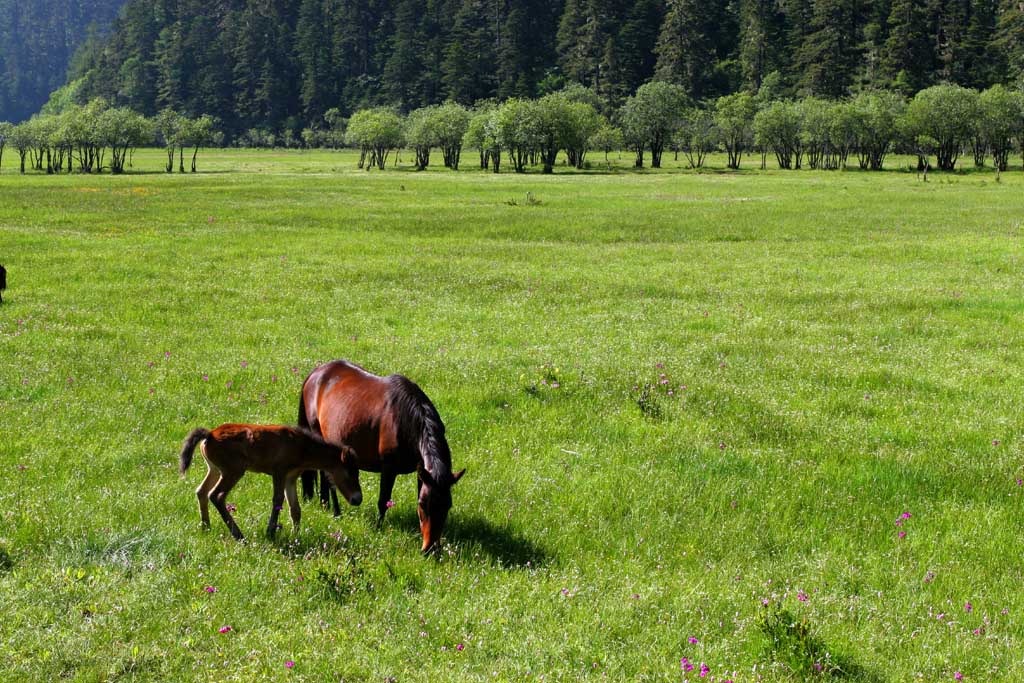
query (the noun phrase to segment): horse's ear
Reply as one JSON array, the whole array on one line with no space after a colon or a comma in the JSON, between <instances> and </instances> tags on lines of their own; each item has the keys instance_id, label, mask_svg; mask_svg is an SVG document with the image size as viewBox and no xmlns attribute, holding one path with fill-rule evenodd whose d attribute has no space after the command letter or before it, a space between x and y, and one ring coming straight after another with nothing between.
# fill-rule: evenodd
<instances>
[{"instance_id":1,"label":"horse's ear","mask_svg":"<svg viewBox=\"0 0 1024 683\"><path fill-rule=\"evenodd\" d=\"M463 469L453 475L452 481L452 485L456 484L462 477L465 474L466 470L464 467Z\"/></svg>"}]
</instances>

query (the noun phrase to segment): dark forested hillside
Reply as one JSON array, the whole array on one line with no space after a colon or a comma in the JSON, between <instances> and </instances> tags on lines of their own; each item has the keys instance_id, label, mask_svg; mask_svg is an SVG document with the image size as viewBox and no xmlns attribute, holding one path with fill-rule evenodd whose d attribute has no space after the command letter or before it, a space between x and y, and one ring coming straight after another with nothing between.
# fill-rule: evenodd
<instances>
[{"instance_id":1,"label":"dark forested hillside","mask_svg":"<svg viewBox=\"0 0 1024 683\"><path fill-rule=\"evenodd\" d=\"M539 95L573 81L592 87L610 109L651 78L679 83L697 100L767 84L779 94L841 96L874 85L911 93L941 81L975 87L1018 82L1024 65L1024 10L1017 0L130 0L105 43L90 43L77 59L81 98L100 96L150 115L167 106L192 115L207 113L218 116L229 133L255 128L297 131L307 124L318 125L332 107L347 115L363 105L386 104L407 110L450 98L466 104L489 98Z\"/></svg>"},{"instance_id":2,"label":"dark forested hillside","mask_svg":"<svg viewBox=\"0 0 1024 683\"><path fill-rule=\"evenodd\" d=\"M35 113L46 100L52 91L65 83L70 60L77 47L85 41L92 25L94 31L109 25L125 0L0 0L0 120L21 120Z\"/></svg>"}]
</instances>

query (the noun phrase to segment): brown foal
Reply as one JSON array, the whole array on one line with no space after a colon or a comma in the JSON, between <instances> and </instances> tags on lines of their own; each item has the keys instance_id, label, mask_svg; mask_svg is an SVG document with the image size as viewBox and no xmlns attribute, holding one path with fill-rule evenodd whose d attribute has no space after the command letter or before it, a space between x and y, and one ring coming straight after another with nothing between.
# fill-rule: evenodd
<instances>
[{"instance_id":1,"label":"brown foal","mask_svg":"<svg viewBox=\"0 0 1024 683\"><path fill-rule=\"evenodd\" d=\"M210 526L208 503L211 499L236 540L243 540L243 535L226 506L226 496L247 471L261 472L273 477L273 506L267 529L268 536L273 538L278 527L278 516L286 497L294 527L298 529L301 513L296 494L296 480L302 471L312 469L326 471L351 505L360 505L362 497L354 454L348 446L331 444L309 430L285 426L266 426L243 424L224 424L211 431L201 428L194 429L186 438L179 458L182 477L192 463L195 447L199 445L208 467L208 474L196 490L202 523L206 528Z\"/></svg>"}]
</instances>

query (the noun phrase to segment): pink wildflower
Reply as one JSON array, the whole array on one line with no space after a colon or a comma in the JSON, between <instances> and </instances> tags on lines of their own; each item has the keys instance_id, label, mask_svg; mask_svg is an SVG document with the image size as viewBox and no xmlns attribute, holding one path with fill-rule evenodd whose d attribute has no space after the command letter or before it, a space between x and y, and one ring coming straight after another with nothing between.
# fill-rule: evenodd
<instances>
[{"instance_id":1,"label":"pink wildflower","mask_svg":"<svg viewBox=\"0 0 1024 683\"><path fill-rule=\"evenodd\" d=\"M954 675L954 680L958 681L963 680L963 675L960 671L956 671Z\"/></svg>"},{"instance_id":2,"label":"pink wildflower","mask_svg":"<svg viewBox=\"0 0 1024 683\"><path fill-rule=\"evenodd\" d=\"M233 629L229 624L218 629L219 633L224 634L225 634L232 631Z\"/></svg>"},{"instance_id":3,"label":"pink wildflower","mask_svg":"<svg viewBox=\"0 0 1024 683\"><path fill-rule=\"evenodd\" d=\"M964 607L965 611L969 613L973 611L973 607L970 601L966 601L968 602L965 602Z\"/></svg>"},{"instance_id":4,"label":"pink wildflower","mask_svg":"<svg viewBox=\"0 0 1024 683\"><path fill-rule=\"evenodd\" d=\"M685 656L680 661L681 667L683 671L687 672L692 671L694 667Z\"/></svg>"},{"instance_id":5,"label":"pink wildflower","mask_svg":"<svg viewBox=\"0 0 1024 683\"><path fill-rule=\"evenodd\" d=\"M463 643L459 643L456 647L455 649L460 652L464 650L464 645Z\"/></svg>"},{"instance_id":6,"label":"pink wildflower","mask_svg":"<svg viewBox=\"0 0 1024 683\"><path fill-rule=\"evenodd\" d=\"M386 509L390 509L395 506L395 504L393 500L388 500L386 503Z\"/></svg>"},{"instance_id":7,"label":"pink wildflower","mask_svg":"<svg viewBox=\"0 0 1024 683\"><path fill-rule=\"evenodd\" d=\"M295 662L291 660L289 660L285 662L285 667L289 669L291 669L295 666Z\"/></svg>"},{"instance_id":8,"label":"pink wildflower","mask_svg":"<svg viewBox=\"0 0 1024 683\"><path fill-rule=\"evenodd\" d=\"M797 599L801 602L807 602L809 598L809 597L803 590L797 592Z\"/></svg>"},{"instance_id":9,"label":"pink wildflower","mask_svg":"<svg viewBox=\"0 0 1024 683\"><path fill-rule=\"evenodd\" d=\"M688 638L688 642L691 644L697 644L699 643L699 639L695 637L692 636Z\"/></svg>"},{"instance_id":10,"label":"pink wildflower","mask_svg":"<svg viewBox=\"0 0 1024 683\"><path fill-rule=\"evenodd\" d=\"M209 585L204 588L205 592L210 594L215 593L216 593L218 589L211 585Z\"/></svg>"},{"instance_id":11,"label":"pink wildflower","mask_svg":"<svg viewBox=\"0 0 1024 683\"><path fill-rule=\"evenodd\" d=\"M701 663L700 670L699 674L702 678L707 676L710 670L708 666L704 663Z\"/></svg>"}]
</instances>

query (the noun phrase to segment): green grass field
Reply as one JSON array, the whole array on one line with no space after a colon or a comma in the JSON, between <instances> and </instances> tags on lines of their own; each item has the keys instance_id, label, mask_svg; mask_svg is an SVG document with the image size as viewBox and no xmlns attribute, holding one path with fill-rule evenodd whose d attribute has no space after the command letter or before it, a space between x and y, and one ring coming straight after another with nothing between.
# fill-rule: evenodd
<instances>
[{"instance_id":1,"label":"green grass field","mask_svg":"<svg viewBox=\"0 0 1024 683\"><path fill-rule=\"evenodd\" d=\"M954 681L1024 680L1022 367L1024 363L1024 173L934 175L927 184L904 172L629 172L625 156L616 172L497 175L443 170L359 172L352 154L218 151L200 154L200 175L18 176L9 155L0 178L0 262L9 268L0 332L0 681L694 681L703 662L712 681ZM377 373L402 372L421 385L446 419L455 468L466 467L440 554L421 557L412 477L400 477L384 529L375 529L376 474L361 477L367 502L335 519L309 502L298 534L287 519L276 543L261 535L270 509L270 478L249 474L231 495L247 542L235 543L219 519L204 533L193 493L205 469L178 478L175 458L189 429L231 421L294 423L301 380L317 362L346 357ZM158 170L161 152L139 153L136 168Z\"/></svg>"}]
</instances>

